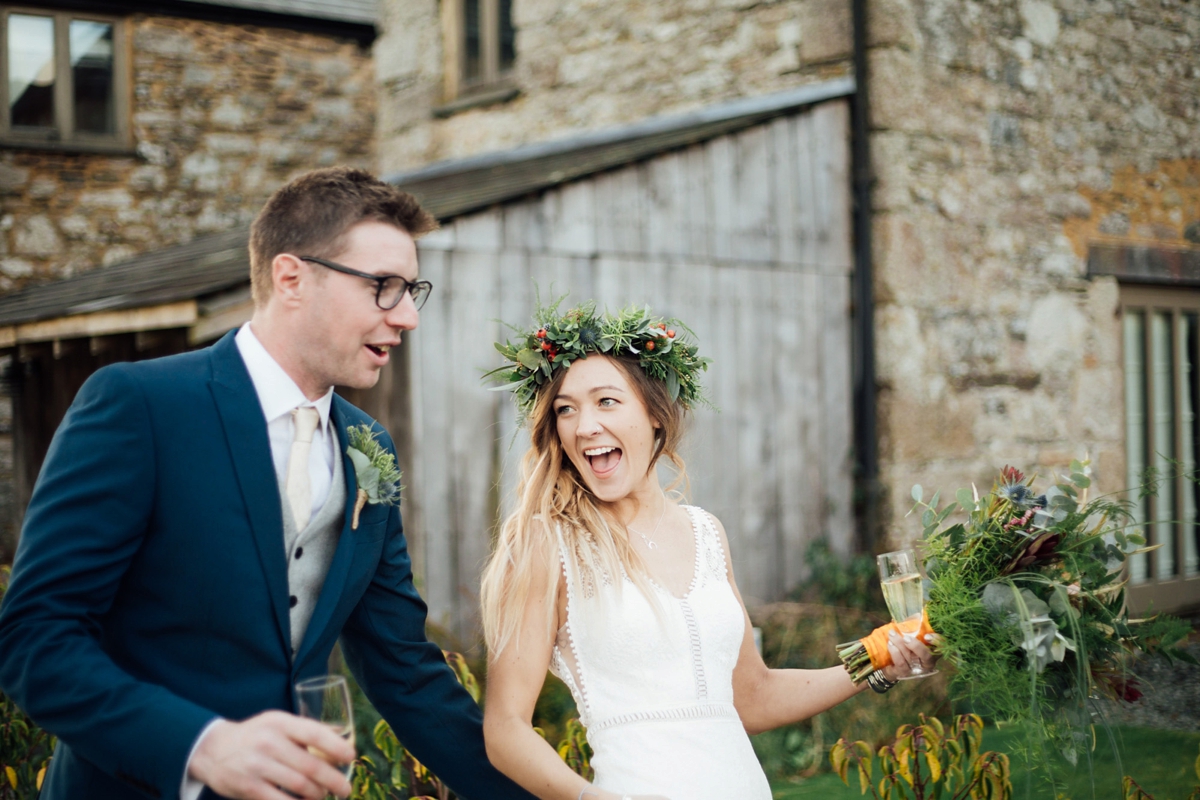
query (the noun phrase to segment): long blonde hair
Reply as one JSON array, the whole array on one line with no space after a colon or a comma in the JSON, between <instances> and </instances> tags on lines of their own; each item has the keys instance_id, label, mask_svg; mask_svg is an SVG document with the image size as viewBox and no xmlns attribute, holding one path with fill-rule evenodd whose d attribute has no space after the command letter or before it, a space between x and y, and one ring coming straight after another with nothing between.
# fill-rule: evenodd
<instances>
[{"instance_id":1,"label":"long blonde hair","mask_svg":"<svg viewBox=\"0 0 1200 800\"><path fill-rule=\"evenodd\" d=\"M538 599L548 608L555 608L561 566L556 530L561 531L566 552L561 556L573 559L580 569L598 577L606 575L619 584L623 570L643 593L651 597L648 570L640 554L631 546L627 527L596 499L561 446L553 403L567 371L561 368L552 380L542 387L528 421L532 445L521 461L521 477L517 488L518 505L502 524L492 555L483 573L480 599L485 640L493 657L519 638L522 615L530 599L535 576L544 576L544 596ZM669 489L686 482L685 465L677 450L682 437L686 410L678 401L672 401L664 383L648 376L633 358L597 354L590 357L610 358L629 380L658 429L649 467L652 471L662 456L672 462L677 474ZM546 617L550 626L555 615Z\"/></svg>"}]
</instances>

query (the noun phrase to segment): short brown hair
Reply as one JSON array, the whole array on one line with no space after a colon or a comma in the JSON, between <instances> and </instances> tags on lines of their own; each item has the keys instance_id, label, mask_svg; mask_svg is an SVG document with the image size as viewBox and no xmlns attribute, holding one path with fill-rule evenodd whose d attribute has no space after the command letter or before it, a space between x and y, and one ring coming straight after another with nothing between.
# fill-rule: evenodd
<instances>
[{"instance_id":1,"label":"short brown hair","mask_svg":"<svg viewBox=\"0 0 1200 800\"><path fill-rule=\"evenodd\" d=\"M337 254L343 245L345 235L356 224L366 221L378 221L394 225L416 238L437 228L437 221L413 196L361 169L346 167L333 167L306 172L279 189L270 197L252 224L249 244L251 288L255 305L262 305L272 292L272 261L281 253L329 257Z\"/></svg>"}]
</instances>

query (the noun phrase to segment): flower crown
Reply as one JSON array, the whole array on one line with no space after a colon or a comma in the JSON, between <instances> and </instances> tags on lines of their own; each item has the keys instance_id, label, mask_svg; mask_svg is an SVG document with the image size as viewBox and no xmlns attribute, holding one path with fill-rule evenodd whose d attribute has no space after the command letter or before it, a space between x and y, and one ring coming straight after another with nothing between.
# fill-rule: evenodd
<instances>
[{"instance_id":1,"label":"flower crown","mask_svg":"<svg viewBox=\"0 0 1200 800\"><path fill-rule=\"evenodd\" d=\"M556 371L592 353L633 355L648 376L665 383L670 399L689 409L698 403L708 405L697 375L706 368L712 359L698 356L693 333L678 320L653 316L648 306L626 308L615 314L597 314L595 301L590 301L559 315L561 297L548 307L538 306L533 315L537 326L529 333L509 325L521 336L515 341L495 344L497 350L511 363L486 373L505 382L492 390L513 390L522 424L532 410L540 388L552 379Z\"/></svg>"}]
</instances>

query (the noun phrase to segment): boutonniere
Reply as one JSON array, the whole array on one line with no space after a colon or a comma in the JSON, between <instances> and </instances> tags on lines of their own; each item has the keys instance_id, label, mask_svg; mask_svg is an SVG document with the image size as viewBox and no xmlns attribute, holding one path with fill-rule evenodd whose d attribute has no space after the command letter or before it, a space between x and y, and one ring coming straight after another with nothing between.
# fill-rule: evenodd
<instances>
[{"instance_id":1,"label":"boutonniere","mask_svg":"<svg viewBox=\"0 0 1200 800\"><path fill-rule=\"evenodd\" d=\"M360 512L367 503L389 505L399 505L402 487L400 483L401 473L397 467L394 454L385 449L377 440L378 433L369 425L364 423L347 428L349 443L347 453L354 466L358 488L353 512L351 530L357 530Z\"/></svg>"}]
</instances>

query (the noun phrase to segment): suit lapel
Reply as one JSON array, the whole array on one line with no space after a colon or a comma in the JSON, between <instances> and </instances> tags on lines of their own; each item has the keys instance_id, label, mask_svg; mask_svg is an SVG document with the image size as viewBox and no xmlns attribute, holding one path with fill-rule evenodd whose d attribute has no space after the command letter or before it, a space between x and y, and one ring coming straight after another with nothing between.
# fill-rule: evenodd
<instances>
[{"instance_id":1,"label":"suit lapel","mask_svg":"<svg viewBox=\"0 0 1200 800\"><path fill-rule=\"evenodd\" d=\"M259 555L282 645L290 652L287 569L283 543L281 503L265 420L256 392L231 332L221 339L212 349L213 378L209 385L219 414Z\"/></svg>"},{"instance_id":2,"label":"suit lapel","mask_svg":"<svg viewBox=\"0 0 1200 800\"><path fill-rule=\"evenodd\" d=\"M341 405L344 401L335 394L333 398L330 417L338 442L338 452L342 459L347 502L343 515L343 523L337 547L328 571L297 657L298 662L306 656L308 651L322 638L341 597L348 577L355 550L354 532L350 527L354 502L357 491L356 473L352 462L346 454L348 443L346 439L347 420Z\"/></svg>"}]
</instances>

